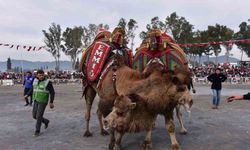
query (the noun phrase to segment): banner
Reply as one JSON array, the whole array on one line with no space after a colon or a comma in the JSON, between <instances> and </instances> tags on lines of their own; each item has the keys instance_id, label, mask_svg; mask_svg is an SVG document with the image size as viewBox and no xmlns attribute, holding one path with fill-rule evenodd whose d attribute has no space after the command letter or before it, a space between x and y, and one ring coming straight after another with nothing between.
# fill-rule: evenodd
<instances>
[{"instance_id":1,"label":"banner","mask_svg":"<svg viewBox=\"0 0 250 150\"><path fill-rule=\"evenodd\" d=\"M234 40L226 41L220 42L222 41L218 42L214 42L200 43L183 44L179 44L179 46L183 47L187 47L200 46L200 47L203 46L205 47L211 45L227 45L231 47L234 45L232 44L239 43L250 43L250 39L245 39L243 40Z\"/></svg>"},{"instance_id":2,"label":"banner","mask_svg":"<svg viewBox=\"0 0 250 150\"><path fill-rule=\"evenodd\" d=\"M22 45L24 46L17 44L19 45L14 44L0 43L0 46L9 47L7 48L13 49L11 48L16 48L16 50L23 49L27 50L28 51L38 51L45 48L45 46L30 46Z\"/></svg>"}]
</instances>

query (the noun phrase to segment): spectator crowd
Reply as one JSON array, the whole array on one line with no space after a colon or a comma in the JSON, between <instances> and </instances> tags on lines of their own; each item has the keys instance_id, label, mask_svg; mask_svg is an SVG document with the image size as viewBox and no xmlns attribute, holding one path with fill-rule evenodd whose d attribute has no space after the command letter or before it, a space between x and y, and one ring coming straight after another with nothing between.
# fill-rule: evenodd
<instances>
[{"instance_id":1,"label":"spectator crowd","mask_svg":"<svg viewBox=\"0 0 250 150\"><path fill-rule=\"evenodd\" d=\"M201 78L205 78L209 76L210 74L214 73L215 69L215 68L219 68L223 71L221 72L228 77L228 80L240 78L249 78L250 80L250 68L246 66L242 65L243 66L225 65L221 65L217 66L213 65L208 65L206 66L201 66L190 68L190 70L192 73L193 78L196 78L197 80ZM61 82L63 83L67 80L78 80L82 79L83 75L81 72L64 71L56 72L52 70L50 71L45 72L45 73L46 76L53 81L57 82ZM15 83L22 83L22 73L6 72L0 72L0 80L3 80L10 79L15 81ZM33 71L33 75L35 75L37 71Z\"/></svg>"}]
</instances>

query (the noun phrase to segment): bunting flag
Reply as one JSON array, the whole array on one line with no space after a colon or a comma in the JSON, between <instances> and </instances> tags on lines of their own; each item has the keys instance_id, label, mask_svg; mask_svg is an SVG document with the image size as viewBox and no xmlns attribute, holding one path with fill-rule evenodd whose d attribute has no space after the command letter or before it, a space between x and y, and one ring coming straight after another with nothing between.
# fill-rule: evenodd
<instances>
[{"instance_id":1,"label":"bunting flag","mask_svg":"<svg viewBox=\"0 0 250 150\"><path fill-rule=\"evenodd\" d=\"M242 40L235 40L225 41L221 42L223 41L218 42L214 42L200 43L184 44L179 44L179 46L184 47L189 47L198 46L202 47L203 46L205 47L211 45L229 45L227 46L231 47L234 45L232 44L239 43L250 43L250 39L246 39Z\"/></svg>"},{"instance_id":2,"label":"bunting flag","mask_svg":"<svg viewBox=\"0 0 250 150\"><path fill-rule=\"evenodd\" d=\"M246 39L242 40L235 40L223 41L215 42L199 43L195 43L181 44L177 44L181 47L191 47L196 46L205 47L211 45L228 45L230 48L234 45L232 44L241 43L250 43L250 39ZM18 44L18 45L13 44L1 43L0 42L0 46L2 46L12 48L16 48L18 51L21 47L21 49L24 49L28 51L39 51L46 48L44 47L46 46L28 46L24 45L22 46Z\"/></svg>"},{"instance_id":3,"label":"bunting flag","mask_svg":"<svg viewBox=\"0 0 250 150\"><path fill-rule=\"evenodd\" d=\"M24 45L22 46L18 44L18 45L13 44L1 43L0 42L0 46L2 46L12 48L16 48L16 50L23 49L27 50L28 51L39 51L45 48L45 46L28 46Z\"/></svg>"}]
</instances>

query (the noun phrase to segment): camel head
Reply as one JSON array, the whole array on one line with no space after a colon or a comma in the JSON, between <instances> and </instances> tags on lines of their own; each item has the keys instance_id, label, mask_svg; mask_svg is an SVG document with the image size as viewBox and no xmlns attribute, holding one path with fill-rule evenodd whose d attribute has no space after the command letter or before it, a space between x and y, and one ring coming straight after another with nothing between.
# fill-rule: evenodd
<instances>
[{"instance_id":1,"label":"camel head","mask_svg":"<svg viewBox=\"0 0 250 150\"><path fill-rule=\"evenodd\" d=\"M132 96L130 95L126 96L120 95L115 100L112 112L103 120L104 129L107 130L111 129L115 129L119 132L124 132L126 131L128 127L128 123L131 117L131 110L135 109L136 106L136 102L133 102L138 99L128 98Z\"/></svg>"}]
</instances>

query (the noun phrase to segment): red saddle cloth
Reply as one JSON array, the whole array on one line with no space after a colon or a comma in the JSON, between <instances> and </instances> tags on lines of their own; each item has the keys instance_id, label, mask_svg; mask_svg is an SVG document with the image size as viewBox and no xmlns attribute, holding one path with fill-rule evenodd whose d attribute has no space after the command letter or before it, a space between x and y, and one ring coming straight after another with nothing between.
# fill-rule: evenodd
<instances>
[{"instance_id":1,"label":"red saddle cloth","mask_svg":"<svg viewBox=\"0 0 250 150\"><path fill-rule=\"evenodd\" d=\"M89 81L93 81L97 79L97 78L100 74L102 70L104 64L107 58L109 53L110 47L109 45L103 42L96 42L94 45L92 50L89 56L87 63L87 78Z\"/></svg>"}]
</instances>

